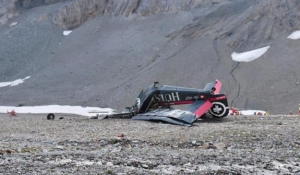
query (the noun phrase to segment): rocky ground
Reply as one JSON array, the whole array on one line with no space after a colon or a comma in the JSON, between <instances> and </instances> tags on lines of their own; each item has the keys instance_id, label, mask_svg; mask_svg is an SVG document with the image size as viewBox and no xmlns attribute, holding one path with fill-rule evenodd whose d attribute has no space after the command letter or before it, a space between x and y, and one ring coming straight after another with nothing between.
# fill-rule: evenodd
<instances>
[{"instance_id":1,"label":"rocky ground","mask_svg":"<svg viewBox=\"0 0 300 175\"><path fill-rule=\"evenodd\" d=\"M0 106L25 106L48 105L52 104L107 107L122 110L133 103L141 90L146 88L155 81L159 81L163 85L181 86L195 88L203 88L208 83L218 79L223 83L222 92L227 95L230 106L242 109L253 109L269 111L276 114L281 113L298 112L299 98L295 95L300 93L300 74L299 67L300 63L299 40L294 41L286 38L293 32L299 30L300 22L299 1L285 0L163 0L31 0L0 0L0 82L10 82L30 76L24 83L14 87L0 87ZM267 46L271 46L268 52L260 58L250 63L239 63L232 61L231 54L235 52L243 52L260 48ZM64 30L74 30L68 37L63 35Z\"/></svg>"},{"instance_id":2,"label":"rocky ground","mask_svg":"<svg viewBox=\"0 0 300 175\"><path fill-rule=\"evenodd\" d=\"M269 116L265 117L249 116L231 116L222 120L199 121L192 127L183 127L160 123L156 123L128 120L93 120L75 116L67 116L57 115L55 121L47 121L45 115L23 115L15 117L10 117L6 114L0 114L0 174L296 174L300 172L300 156L299 152L300 142L299 116ZM59 121L59 117L65 117Z\"/></svg>"}]
</instances>

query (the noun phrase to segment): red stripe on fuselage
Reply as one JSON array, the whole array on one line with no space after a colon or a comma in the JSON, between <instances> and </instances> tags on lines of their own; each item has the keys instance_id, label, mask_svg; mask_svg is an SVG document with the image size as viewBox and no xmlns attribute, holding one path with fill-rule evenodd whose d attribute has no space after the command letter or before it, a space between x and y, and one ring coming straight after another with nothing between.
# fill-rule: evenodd
<instances>
[{"instance_id":1,"label":"red stripe on fuselage","mask_svg":"<svg viewBox=\"0 0 300 175\"><path fill-rule=\"evenodd\" d=\"M211 102L207 100L208 101L205 101L203 105L198 108L194 113L195 114L199 117L197 118L199 118L204 114L212 107L212 103Z\"/></svg>"},{"instance_id":2,"label":"red stripe on fuselage","mask_svg":"<svg viewBox=\"0 0 300 175\"><path fill-rule=\"evenodd\" d=\"M228 99L227 98L224 94L224 96L217 97L206 99L212 102L220 100Z\"/></svg>"}]
</instances>

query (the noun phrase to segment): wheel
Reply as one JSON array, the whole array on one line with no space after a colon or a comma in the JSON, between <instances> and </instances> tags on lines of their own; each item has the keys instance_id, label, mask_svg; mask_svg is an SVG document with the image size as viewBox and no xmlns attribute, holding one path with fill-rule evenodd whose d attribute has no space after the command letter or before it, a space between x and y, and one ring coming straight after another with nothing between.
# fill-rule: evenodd
<instances>
[{"instance_id":1,"label":"wheel","mask_svg":"<svg viewBox=\"0 0 300 175\"><path fill-rule=\"evenodd\" d=\"M55 119L55 115L51 113L50 112L47 116L47 120L54 120Z\"/></svg>"},{"instance_id":2,"label":"wheel","mask_svg":"<svg viewBox=\"0 0 300 175\"><path fill-rule=\"evenodd\" d=\"M222 101L219 101L211 103L213 104L210 110L209 109L209 114L210 114L215 118L222 118L228 116L229 112L229 109L226 104L222 103Z\"/></svg>"}]
</instances>

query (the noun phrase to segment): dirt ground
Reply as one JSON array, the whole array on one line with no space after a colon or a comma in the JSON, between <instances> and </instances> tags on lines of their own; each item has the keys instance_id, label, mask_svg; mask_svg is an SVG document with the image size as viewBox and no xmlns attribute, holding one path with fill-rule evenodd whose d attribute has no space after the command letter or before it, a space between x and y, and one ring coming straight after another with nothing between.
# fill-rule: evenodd
<instances>
[{"instance_id":1,"label":"dirt ground","mask_svg":"<svg viewBox=\"0 0 300 175\"><path fill-rule=\"evenodd\" d=\"M6 114L0 114L0 174L296 174L300 172L300 165L299 116L267 116L263 117L253 116L230 116L221 120L211 120L199 121L192 127L184 127L167 124L139 121L114 119L100 120L94 120L76 116L57 115L54 121L46 121L46 115L20 115L16 117L10 117ZM59 120L60 116L65 118Z\"/></svg>"}]
</instances>

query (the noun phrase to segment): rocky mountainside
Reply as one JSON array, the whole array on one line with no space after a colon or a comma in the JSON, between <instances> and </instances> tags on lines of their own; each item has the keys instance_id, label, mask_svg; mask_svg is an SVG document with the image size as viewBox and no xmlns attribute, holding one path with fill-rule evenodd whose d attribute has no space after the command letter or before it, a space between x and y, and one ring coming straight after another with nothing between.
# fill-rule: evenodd
<instances>
[{"instance_id":1,"label":"rocky mountainside","mask_svg":"<svg viewBox=\"0 0 300 175\"><path fill-rule=\"evenodd\" d=\"M296 94L300 92L299 80L300 74L298 68L299 62L299 42L286 39L289 34L300 29L300 2L292 0L166 0L47 0L40 1L33 0L0 0L0 82L10 81L31 76L25 83L15 87L2 87L0 93L0 105L14 105L61 104L103 106L107 106L120 109L131 104L141 89L146 87L154 81L159 81L163 84L169 84L201 88L208 82L218 78L224 83L224 91L228 96L231 105L241 108L251 108L268 110L274 113L286 113L291 110L296 112L299 102ZM231 60L231 53L247 51L269 45L271 49L262 57L250 63L238 63ZM63 30L74 30L69 36L62 36Z\"/></svg>"}]
</instances>

